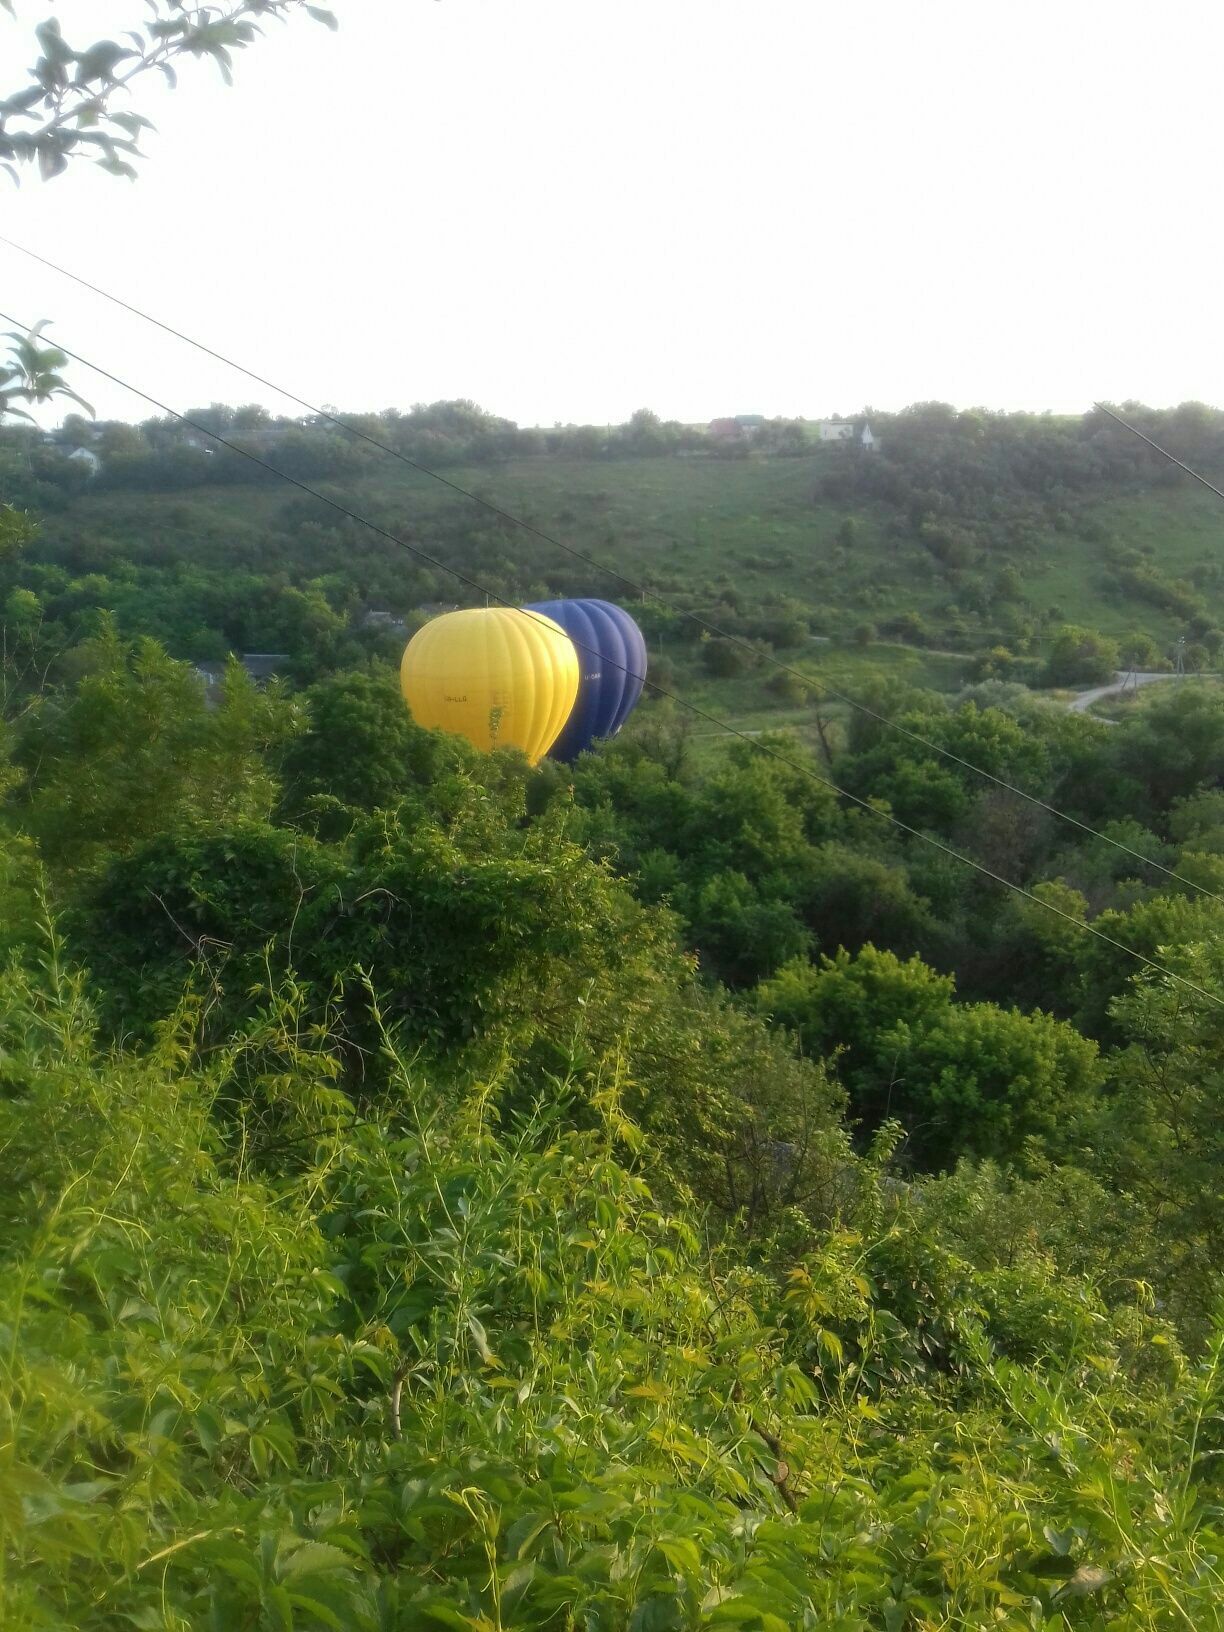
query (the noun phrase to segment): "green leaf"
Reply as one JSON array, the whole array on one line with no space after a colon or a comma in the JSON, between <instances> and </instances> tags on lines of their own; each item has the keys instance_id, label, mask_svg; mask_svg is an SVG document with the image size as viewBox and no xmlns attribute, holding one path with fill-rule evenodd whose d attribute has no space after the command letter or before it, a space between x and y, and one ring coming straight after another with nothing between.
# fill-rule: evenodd
<instances>
[{"instance_id":1,"label":"green leaf","mask_svg":"<svg viewBox=\"0 0 1224 1632\"><path fill-rule=\"evenodd\" d=\"M263 1596L264 1608L268 1612L270 1623L277 1632L294 1632L294 1620L292 1599L287 1589L277 1584L266 1587Z\"/></svg>"},{"instance_id":2,"label":"green leaf","mask_svg":"<svg viewBox=\"0 0 1224 1632\"><path fill-rule=\"evenodd\" d=\"M146 1436L151 1439L167 1439L173 1437L182 1420L183 1413L179 1406L169 1406L158 1411L149 1421L145 1430Z\"/></svg>"},{"instance_id":3,"label":"green leaf","mask_svg":"<svg viewBox=\"0 0 1224 1632\"><path fill-rule=\"evenodd\" d=\"M1048 1525L1043 1528L1043 1534L1051 1549L1054 1553L1064 1557L1070 1554L1077 1538L1075 1530L1060 1531Z\"/></svg>"},{"instance_id":4,"label":"green leaf","mask_svg":"<svg viewBox=\"0 0 1224 1632\"><path fill-rule=\"evenodd\" d=\"M320 1621L334 1632L347 1632L352 1625L351 1621L342 1619L335 1609L312 1594L295 1590L289 1593L291 1604L296 1608L304 1610Z\"/></svg>"},{"instance_id":5,"label":"green leaf","mask_svg":"<svg viewBox=\"0 0 1224 1632\"><path fill-rule=\"evenodd\" d=\"M270 1459L268 1443L260 1434L252 1433L248 1442L248 1453L256 1473L262 1477L266 1475Z\"/></svg>"},{"instance_id":6,"label":"green leaf","mask_svg":"<svg viewBox=\"0 0 1224 1632\"><path fill-rule=\"evenodd\" d=\"M350 1358L365 1367L384 1385L390 1386L394 1372L391 1355L370 1343L360 1342L352 1345L349 1351Z\"/></svg>"},{"instance_id":7,"label":"green leaf","mask_svg":"<svg viewBox=\"0 0 1224 1632\"><path fill-rule=\"evenodd\" d=\"M299 1581L303 1578L340 1569L352 1570L352 1557L338 1547L325 1542L309 1541L293 1551L278 1567L279 1578L283 1581Z\"/></svg>"},{"instance_id":8,"label":"green leaf","mask_svg":"<svg viewBox=\"0 0 1224 1632\"><path fill-rule=\"evenodd\" d=\"M156 128L150 120L140 115L127 112L118 112L110 115L112 123L124 130L132 137L136 137L140 130Z\"/></svg>"},{"instance_id":9,"label":"green leaf","mask_svg":"<svg viewBox=\"0 0 1224 1632\"><path fill-rule=\"evenodd\" d=\"M218 1570L230 1578L258 1591L261 1580L260 1571L252 1553L237 1542L223 1540L208 1543L201 1551L211 1568Z\"/></svg>"},{"instance_id":10,"label":"green leaf","mask_svg":"<svg viewBox=\"0 0 1224 1632\"><path fill-rule=\"evenodd\" d=\"M671 1595L653 1594L638 1603L629 1620L627 1632L674 1632L677 1625L677 1600Z\"/></svg>"},{"instance_id":11,"label":"green leaf","mask_svg":"<svg viewBox=\"0 0 1224 1632\"><path fill-rule=\"evenodd\" d=\"M55 393L56 396L64 396L75 402L88 413L91 418L96 417L96 410L87 400L71 389L65 386L60 386Z\"/></svg>"},{"instance_id":12,"label":"green leaf","mask_svg":"<svg viewBox=\"0 0 1224 1632\"><path fill-rule=\"evenodd\" d=\"M305 9L308 15L334 31L339 27L338 20L333 12L326 8L311 5L307 5Z\"/></svg>"},{"instance_id":13,"label":"green leaf","mask_svg":"<svg viewBox=\"0 0 1224 1632\"><path fill-rule=\"evenodd\" d=\"M42 85L34 85L12 96L0 103L0 110L5 116L25 112L45 98L46 93Z\"/></svg>"},{"instance_id":14,"label":"green leaf","mask_svg":"<svg viewBox=\"0 0 1224 1632\"><path fill-rule=\"evenodd\" d=\"M100 1480L79 1481L60 1487L60 1494L69 1500L84 1504L94 1502L101 1496L115 1489L115 1481L107 1479Z\"/></svg>"},{"instance_id":15,"label":"green leaf","mask_svg":"<svg viewBox=\"0 0 1224 1632\"><path fill-rule=\"evenodd\" d=\"M655 1547L681 1575L698 1576L701 1568L701 1554L695 1543L687 1537L660 1537L655 1539Z\"/></svg>"},{"instance_id":16,"label":"green leaf","mask_svg":"<svg viewBox=\"0 0 1224 1632\"><path fill-rule=\"evenodd\" d=\"M132 165L112 154L106 158L95 161L97 165L109 174L130 179L136 179L138 173Z\"/></svg>"},{"instance_id":17,"label":"green leaf","mask_svg":"<svg viewBox=\"0 0 1224 1632\"><path fill-rule=\"evenodd\" d=\"M840 1364L844 1358L844 1350L840 1339L836 1333L820 1326L816 1331L818 1346L835 1361Z\"/></svg>"},{"instance_id":18,"label":"green leaf","mask_svg":"<svg viewBox=\"0 0 1224 1632\"><path fill-rule=\"evenodd\" d=\"M73 52L63 38L58 19L52 17L35 28L35 35L48 61L55 64L62 64L73 60Z\"/></svg>"},{"instance_id":19,"label":"green leaf","mask_svg":"<svg viewBox=\"0 0 1224 1632\"><path fill-rule=\"evenodd\" d=\"M62 173L67 167L67 159L63 152L49 142L40 142L37 150L40 175L43 180L49 180Z\"/></svg>"},{"instance_id":20,"label":"green leaf","mask_svg":"<svg viewBox=\"0 0 1224 1632\"><path fill-rule=\"evenodd\" d=\"M762 1612L760 1606L744 1596L737 1594L710 1605L709 1595L702 1607L708 1610L708 1623L713 1626L724 1625L728 1626L745 1625L760 1626L762 1622Z\"/></svg>"},{"instance_id":21,"label":"green leaf","mask_svg":"<svg viewBox=\"0 0 1224 1632\"><path fill-rule=\"evenodd\" d=\"M81 84L97 79L111 79L115 68L120 61L132 57L135 53L111 40L103 40L91 47L77 58L76 83Z\"/></svg>"},{"instance_id":22,"label":"green leaf","mask_svg":"<svg viewBox=\"0 0 1224 1632\"><path fill-rule=\"evenodd\" d=\"M467 1324L483 1363L487 1365L494 1365L499 1364L489 1344L485 1328L475 1315L469 1315Z\"/></svg>"},{"instance_id":23,"label":"green leaf","mask_svg":"<svg viewBox=\"0 0 1224 1632\"><path fill-rule=\"evenodd\" d=\"M418 1606L421 1612L444 1625L456 1629L456 1632L480 1632L481 1622L461 1612L448 1603L434 1602Z\"/></svg>"},{"instance_id":24,"label":"green leaf","mask_svg":"<svg viewBox=\"0 0 1224 1632\"><path fill-rule=\"evenodd\" d=\"M192 1420L196 1435L206 1455L213 1455L224 1437L224 1427L220 1415L210 1407L200 1406L195 1412Z\"/></svg>"},{"instance_id":25,"label":"green leaf","mask_svg":"<svg viewBox=\"0 0 1224 1632\"><path fill-rule=\"evenodd\" d=\"M532 1544L552 1521L549 1513L529 1512L519 1516L508 1528L506 1539L508 1549L512 1556L519 1559L524 1558Z\"/></svg>"}]
</instances>

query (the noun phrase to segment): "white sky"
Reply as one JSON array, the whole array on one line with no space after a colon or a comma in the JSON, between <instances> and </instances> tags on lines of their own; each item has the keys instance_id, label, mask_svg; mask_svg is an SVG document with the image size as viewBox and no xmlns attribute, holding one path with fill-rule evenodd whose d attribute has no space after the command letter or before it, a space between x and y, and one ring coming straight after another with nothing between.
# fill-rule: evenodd
<instances>
[{"instance_id":1,"label":"white sky","mask_svg":"<svg viewBox=\"0 0 1224 1632\"><path fill-rule=\"evenodd\" d=\"M151 87L132 105L158 122L136 184L84 167L46 185L28 170L16 193L0 177L0 229L317 401L362 410L465 395L524 424L621 420L642 404L686 421L740 412L813 416L939 397L962 405L1081 411L1093 398L1224 402L1220 199L1224 7L1169 0L535 0L330 0L342 23L338 35L302 20L240 56L230 90L209 63L185 63L176 95ZM284 402L0 246L0 308L26 322L51 316L57 338L181 408L210 400ZM0 92L22 83L31 25L55 9L71 44L84 45L145 15L139 0L18 0L21 27L0 17ZM152 410L78 369L73 379L104 415L139 419Z\"/></svg>"}]
</instances>

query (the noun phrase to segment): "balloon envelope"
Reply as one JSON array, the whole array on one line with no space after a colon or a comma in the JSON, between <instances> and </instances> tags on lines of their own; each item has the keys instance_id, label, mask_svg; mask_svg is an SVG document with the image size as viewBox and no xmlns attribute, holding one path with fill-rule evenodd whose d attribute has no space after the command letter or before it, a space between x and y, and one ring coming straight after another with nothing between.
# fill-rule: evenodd
<instances>
[{"instance_id":1,"label":"balloon envelope","mask_svg":"<svg viewBox=\"0 0 1224 1632\"><path fill-rule=\"evenodd\" d=\"M639 700L647 667L646 645L642 632L632 617L620 607L600 599L586 598L538 602L526 609L554 620L570 635L577 650L580 672L579 695L569 718L550 750L552 758L568 763L598 739L615 736Z\"/></svg>"},{"instance_id":2,"label":"balloon envelope","mask_svg":"<svg viewBox=\"0 0 1224 1632\"><path fill-rule=\"evenodd\" d=\"M578 691L579 671L577 652L565 631L551 619L516 609L489 608L455 611L434 618L410 639L401 662L401 689L416 722L462 736L484 752L503 746L517 746L534 766L554 742L571 712Z\"/></svg>"}]
</instances>

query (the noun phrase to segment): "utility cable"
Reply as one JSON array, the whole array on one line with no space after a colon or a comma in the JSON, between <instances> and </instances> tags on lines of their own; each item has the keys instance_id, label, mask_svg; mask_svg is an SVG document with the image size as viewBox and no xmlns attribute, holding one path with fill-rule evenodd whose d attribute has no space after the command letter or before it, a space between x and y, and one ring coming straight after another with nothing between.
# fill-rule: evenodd
<instances>
[{"instance_id":1,"label":"utility cable","mask_svg":"<svg viewBox=\"0 0 1224 1632\"><path fill-rule=\"evenodd\" d=\"M0 233L0 242L220 362L415 471L434 480L506 522L605 575L692 624L794 678L820 699L829 696L929 750L1200 894L1224 901L1216 892L1092 827L1087 823L968 760L822 680L818 680L660 594L429 467L344 419L313 403L96 284Z\"/></svg>"},{"instance_id":2,"label":"utility cable","mask_svg":"<svg viewBox=\"0 0 1224 1632\"><path fill-rule=\"evenodd\" d=\"M1224 492L1196 471L1158 444L1141 430L1103 403L1098 402L1093 405L1126 429L1130 431L1172 464L1179 468L1223 500Z\"/></svg>"},{"instance_id":3,"label":"utility cable","mask_svg":"<svg viewBox=\"0 0 1224 1632\"><path fill-rule=\"evenodd\" d=\"M726 722L696 704L647 679L643 683L655 693L809 779L879 819L1132 958L1149 969L1223 1009L1223 999L982 864L860 796L849 792L811 768ZM198 432L423 561L509 609L519 611L552 629L548 619L519 607L456 568L450 566L335 499L283 471L94 362L58 342L58 347L66 356ZM575 647L599 658L629 676L634 672L570 636ZM18 320L0 310L0 319L21 326Z\"/></svg>"}]
</instances>

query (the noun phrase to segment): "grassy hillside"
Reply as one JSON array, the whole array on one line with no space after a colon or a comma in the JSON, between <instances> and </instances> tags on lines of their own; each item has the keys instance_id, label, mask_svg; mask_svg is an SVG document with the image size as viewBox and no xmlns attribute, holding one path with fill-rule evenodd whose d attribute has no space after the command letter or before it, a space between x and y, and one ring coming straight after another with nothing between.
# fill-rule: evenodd
<instances>
[{"instance_id":1,"label":"grassy hillside","mask_svg":"<svg viewBox=\"0 0 1224 1632\"><path fill-rule=\"evenodd\" d=\"M987 671L1035 682L1053 630L1070 621L1120 639L1140 632L1165 656L1180 635L1196 642L1224 620L1218 541L1224 518L1217 500L1189 483L1091 495L1026 516L1023 548L1015 544L1016 504L1000 503L995 523L979 524L972 559L953 566L938 559L899 504L862 494L830 499L824 491L847 467L839 450L817 450L809 456L786 458L523 459L448 468L449 478L740 638L758 640L792 664L850 690L883 676L938 690L954 690ZM306 675L351 659L351 648L328 655L372 605L411 617L422 606L471 602L471 593L367 530L270 477L257 485L210 485L169 492L106 491L96 483L43 520L27 558L28 582L50 617L85 619L99 605L115 611L128 632L154 634L182 657L219 657L227 650L290 650ZM618 581L385 456L374 455L366 467L311 484L512 601L558 593L602 594L630 602L646 624L658 678L746 729L807 719L807 700L769 689L768 665L739 674L712 674L696 629L632 598ZM986 668L984 654L1001 646L1016 660L1016 672ZM283 607L289 589L314 595L313 609ZM315 626L330 619L327 647Z\"/></svg>"}]
</instances>

